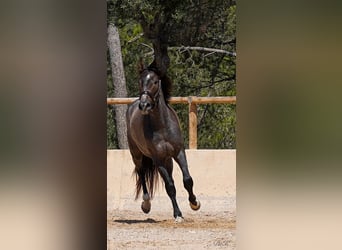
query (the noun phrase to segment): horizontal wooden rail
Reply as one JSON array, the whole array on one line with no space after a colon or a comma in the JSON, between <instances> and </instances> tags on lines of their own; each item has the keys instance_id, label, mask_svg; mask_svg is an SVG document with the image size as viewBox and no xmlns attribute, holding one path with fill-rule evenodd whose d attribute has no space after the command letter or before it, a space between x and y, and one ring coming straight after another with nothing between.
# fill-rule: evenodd
<instances>
[{"instance_id":1,"label":"horizontal wooden rail","mask_svg":"<svg viewBox=\"0 0 342 250\"><path fill-rule=\"evenodd\" d=\"M171 97L170 99L170 103L175 104L180 104L184 103L187 104L191 103L198 104L207 104L211 103L218 104L224 104L224 103L228 104L232 104L236 103L236 96L232 96L214 97L202 97L191 96L187 97ZM129 104L133 102L139 98L137 97L131 97L129 98L107 98L107 103L108 105L119 104Z\"/></svg>"},{"instance_id":2,"label":"horizontal wooden rail","mask_svg":"<svg viewBox=\"0 0 342 250\"><path fill-rule=\"evenodd\" d=\"M139 98L135 97L137 98L133 97L135 98L107 98L107 103L108 105L119 104L129 104L133 102Z\"/></svg>"},{"instance_id":3,"label":"horizontal wooden rail","mask_svg":"<svg viewBox=\"0 0 342 250\"><path fill-rule=\"evenodd\" d=\"M170 97L170 104L189 104L189 149L197 149L197 104L236 104L236 96L211 97L202 97L191 96L187 97ZM129 104L133 102L139 98L134 97L132 98L107 98L107 105L122 104Z\"/></svg>"}]
</instances>

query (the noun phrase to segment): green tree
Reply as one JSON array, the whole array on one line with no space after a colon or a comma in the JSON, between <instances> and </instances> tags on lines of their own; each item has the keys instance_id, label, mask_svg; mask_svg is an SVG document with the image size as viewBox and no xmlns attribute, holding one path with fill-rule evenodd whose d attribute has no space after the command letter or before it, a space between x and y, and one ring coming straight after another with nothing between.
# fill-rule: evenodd
<instances>
[{"instance_id":1,"label":"green tree","mask_svg":"<svg viewBox=\"0 0 342 250\"><path fill-rule=\"evenodd\" d=\"M235 57L236 39L235 35L236 19L236 10L235 1L143 1L108 1L108 22L113 22L119 27L127 86L129 96L138 96L136 67L139 57L150 63L155 59L173 81L173 96L223 96L236 94L235 69ZM236 148L235 137L236 112L235 105L199 105L198 110L198 148ZM188 107L184 105L174 105L180 119L186 145L188 140ZM220 53L216 51L209 49L220 49Z\"/></svg>"}]
</instances>

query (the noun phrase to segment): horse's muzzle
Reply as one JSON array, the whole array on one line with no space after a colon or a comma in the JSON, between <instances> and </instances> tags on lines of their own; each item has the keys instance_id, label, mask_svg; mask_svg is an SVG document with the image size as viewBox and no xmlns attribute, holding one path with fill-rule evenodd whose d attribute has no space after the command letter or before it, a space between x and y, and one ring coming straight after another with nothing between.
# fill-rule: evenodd
<instances>
[{"instance_id":1,"label":"horse's muzzle","mask_svg":"<svg viewBox=\"0 0 342 250\"><path fill-rule=\"evenodd\" d=\"M142 102L140 101L139 105L139 109L140 109L142 114L145 115L149 114L149 113L152 109L152 105L148 102Z\"/></svg>"}]
</instances>

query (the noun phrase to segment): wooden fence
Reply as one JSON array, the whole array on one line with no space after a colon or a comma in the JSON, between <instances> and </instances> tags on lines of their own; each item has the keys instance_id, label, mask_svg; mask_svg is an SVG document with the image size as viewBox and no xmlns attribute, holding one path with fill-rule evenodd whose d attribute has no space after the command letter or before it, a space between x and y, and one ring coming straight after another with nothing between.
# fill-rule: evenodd
<instances>
[{"instance_id":1,"label":"wooden fence","mask_svg":"<svg viewBox=\"0 0 342 250\"><path fill-rule=\"evenodd\" d=\"M191 96L187 97L170 97L170 103L175 104L189 104L189 149L197 149L197 104L236 104L236 96L212 97L202 97ZM122 104L129 104L138 99L136 98L107 98L107 105Z\"/></svg>"}]
</instances>

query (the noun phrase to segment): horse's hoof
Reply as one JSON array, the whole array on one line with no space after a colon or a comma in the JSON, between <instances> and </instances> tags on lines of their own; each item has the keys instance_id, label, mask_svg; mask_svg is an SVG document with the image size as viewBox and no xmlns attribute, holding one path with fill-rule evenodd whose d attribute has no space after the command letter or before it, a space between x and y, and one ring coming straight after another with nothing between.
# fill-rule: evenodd
<instances>
[{"instance_id":1,"label":"horse's hoof","mask_svg":"<svg viewBox=\"0 0 342 250\"><path fill-rule=\"evenodd\" d=\"M175 223L182 223L184 220L184 218L180 216L177 216L175 219Z\"/></svg>"},{"instance_id":2,"label":"horse's hoof","mask_svg":"<svg viewBox=\"0 0 342 250\"><path fill-rule=\"evenodd\" d=\"M201 205L199 201L198 202L197 200L195 205L190 202L190 207L194 210L196 211L200 209Z\"/></svg>"},{"instance_id":3,"label":"horse's hoof","mask_svg":"<svg viewBox=\"0 0 342 250\"><path fill-rule=\"evenodd\" d=\"M146 212L146 214L150 212L151 207L151 203L148 199L147 201L143 201L141 205L141 209L142 209L145 214Z\"/></svg>"}]
</instances>

